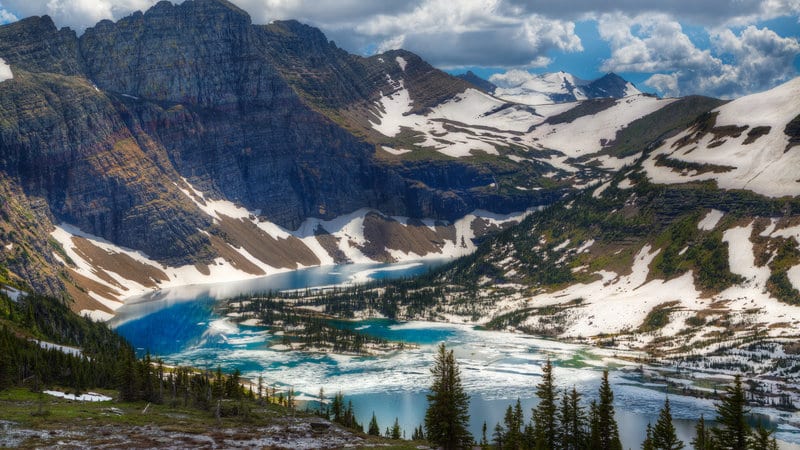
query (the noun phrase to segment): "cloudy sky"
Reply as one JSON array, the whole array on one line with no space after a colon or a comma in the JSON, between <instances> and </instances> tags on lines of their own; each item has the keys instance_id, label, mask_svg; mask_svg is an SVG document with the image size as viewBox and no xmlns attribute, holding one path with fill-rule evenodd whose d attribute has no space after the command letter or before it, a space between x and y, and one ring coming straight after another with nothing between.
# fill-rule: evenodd
<instances>
[{"instance_id":1,"label":"cloudy sky","mask_svg":"<svg viewBox=\"0 0 800 450\"><path fill-rule=\"evenodd\" d=\"M800 74L800 0L349 0L233 0L237 5L249 12L255 23L266 23L272 20L293 18L319 27L340 46L354 53L367 55L393 48L404 48L420 55L437 67L456 73L470 69L484 77L514 69L535 73L565 70L588 80L613 71L636 83L640 89L666 95L702 94L728 98L767 89ZM69 26L80 31L104 18L118 19L136 10L146 10L155 0L0 0L0 23L32 15L50 14L59 26Z\"/></svg>"}]
</instances>

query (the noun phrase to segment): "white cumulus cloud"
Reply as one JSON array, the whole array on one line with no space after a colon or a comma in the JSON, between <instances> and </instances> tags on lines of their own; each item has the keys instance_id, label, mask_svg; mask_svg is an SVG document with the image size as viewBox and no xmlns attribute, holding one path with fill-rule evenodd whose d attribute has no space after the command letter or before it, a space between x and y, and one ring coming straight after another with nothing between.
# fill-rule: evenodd
<instances>
[{"instance_id":1,"label":"white cumulus cloud","mask_svg":"<svg viewBox=\"0 0 800 450\"><path fill-rule=\"evenodd\" d=\"M737 33L732 28L720 27L709 32L712 47L705 49L698 48L684 31L680 23L665 15L647 15L629 17L621 13L601 15L598 27L601 37L609 42L612 52L611 57L603 62L601 68L607 71L649 73L654 73L645 83L663 94L673 96L697 93L727 98L767 89L796 75L793 61L800 52L800 45L795 38L782 37L767 28L758 28L752 25L747 26Z\"/></svg>"}]
</instances>

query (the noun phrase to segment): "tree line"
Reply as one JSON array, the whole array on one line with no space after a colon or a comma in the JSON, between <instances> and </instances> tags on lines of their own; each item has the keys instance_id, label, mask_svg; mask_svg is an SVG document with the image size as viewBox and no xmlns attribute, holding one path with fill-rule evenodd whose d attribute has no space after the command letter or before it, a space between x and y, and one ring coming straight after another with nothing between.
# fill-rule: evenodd
<instances>
[{"instance_id":1,"label":"tree line","mask_svg":"<svg viewBox=\"0 0 800 450\"><path fill-rule=\"evenodd\" d=\"M565 390L559 395L555 386L552 363L548 360L543 367L542 379L536 388L537 406L532 409L530 423L524 423L523 412L519 398L514 406L508 405L503 422L496 424L490 442L485 422L477 444L482 448L521 450L622 450L613 404L614 395L608 379L608 369L603 372L597 399L585 406L575 387ZM468 432L469 414L469 398L461 385L460 372L452 352L442 343L439 347L431 371L432 379L425 419L424 435L415 434L444 449L472 448L476 443L474 437ZM696 425L696 434L690 445L697 450L777 450L778 446L772 430L760 425L751 429L747 420L749 410L740 377L736 376L733 385L727 388L717 405L716 427L708 427L702 415ZM666 398L656 423L645 430L645 439L641 445L641 450L679 450L687 447L677 436L673 422L669 398Z\"/></svg>"},{"instance_id":2,"label":"tree line","mask_svg":"<svg viewBox=\"0 0 800 450\"><path fill-rule=\"evenodd\" d=\"M27 386L36 392L53 385L72 388L76 394L90 388L118 389L121 401L143 401L199 408L218 416L249 416L253 402L271 402L294 408L294 390L283 392L264 386L263 378L247 388L238 369L225 375L219 367L214 371L180 367L167 369L162 361L147 354L141 359L126 341L107 326L73 314L60 300L43 296L30 295L14 301L0 294L0 390L14 386ZM560 392L556 390L552 364L548 361L544 364L542 380L536 387L537 405L531 412L531 420L525 424L520 402L507 408L503 422L496 424L490 438L486 423L478 441L469 433L469 398L461 383L460 371L452 350L440 344L431 369L432 380L424 423L413 430L412 439L425 440L444 449L468 448L476 444L483 448L553 450L617 450L622 448L614 412L612 391L606 370L603 374L597 398L585 405L580 393L574 388ZM776 450L777 443L771 431L763 426L749 427L747 402L740 378L736 378L717 404L716 426L709 427L702 416L697 423L695 436L689 445L698 450ZM647 428L641 449L675 450L687 448L676 436L669 402L667 398L655 424ZM335 395L328 408L321 390L319 414L343 426L363 433L363 426L356 418L351 402L346 402L341 392ZM44 348L35 339L77 347L82 351L69 353L53 348ZM398 439L405 436L396 418L394 425L385 429L387 437ZM367 434L380 435L380 429L373 414Z\"/></svg>"}]
</instances>

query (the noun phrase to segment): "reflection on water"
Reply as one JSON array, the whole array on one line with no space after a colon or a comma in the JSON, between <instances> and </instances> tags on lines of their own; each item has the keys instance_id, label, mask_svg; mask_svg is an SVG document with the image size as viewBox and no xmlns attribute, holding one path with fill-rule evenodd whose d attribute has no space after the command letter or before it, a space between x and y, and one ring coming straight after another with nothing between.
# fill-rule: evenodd
<instances>
[{"instance_id":1,"label":"reflection on water","mask_svg":"<svg viewBox=\"0 0 800 450\"><path fill-rule=\"evenodd\" d=\"M315 397L322 386L331 395L341 389L352 402L360 420L366 423L374 411L382 427L390 426L396 416L408 435L422 420L426 404L425 392L430 382L429 371L437 343L444 341L453 349L461 367L464 387L471 395L471 429L478 439L482 424L486 420L490 435L494 424L501 420L507 405L520 398L527 415L535 404L534 392L541 375L541 365L548 357L554 361L556 378L560 389L576 386L587 402L594 397L605 362L592 348L540 339L524 335L477 330L468 326L417 322L401 323L376 319L357 322L338 322L340 326L355 328L375 336L419 344L418 348L380 357L363 357L278 351L269 347L279 342L262 328L244 326L213 313L215 299L249 292L285 289L300 289L313 286L338 284L368 273L373 277L400 277L428 270L426 266L406 266L394 271L397 266L363 265L319 268L228 286L206 286L160 292L121 309L116 328L141 351L149 350L169 363L209 368L239 369L245 377L256 378L262 374L269 384L292 387L307 398ZM640 383L634 369L615 370L611 375L620 430L625 447L639 448L647 422L655 423L665 393ZM679 435L688 446L693 432L693 422L703 413L707 419L714 416L714 405L711 401L671 395L670 399ZM798 430L782 424L779 439L800 441ZM795 423L800 421L796 415L791 418Z\"/></svg>"}]
</instances>

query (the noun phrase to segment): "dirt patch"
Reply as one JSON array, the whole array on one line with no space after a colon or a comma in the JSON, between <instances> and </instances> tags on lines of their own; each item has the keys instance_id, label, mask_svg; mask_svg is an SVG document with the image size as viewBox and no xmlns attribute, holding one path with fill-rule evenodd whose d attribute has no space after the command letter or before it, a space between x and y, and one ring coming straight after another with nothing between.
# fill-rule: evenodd
<instances>
[{"instance_id":1,"label":"dirt patch","mask_svg":"<svg viewBox=\"0 0 800 450\"><path fill-rule=\"evenodd\" d=\"M256 258L272 267L294 269L298 268L298 263L307 266L315 266L321 263L317 256L298 238L291 236L285 239L272 237L252 222L241 219L236 219L220 214L220 222L217 227L218 234L235 247L241 247Z\"/></svg>"},{"instance_id":2,"label":"dirt patch","mask_svg":"<svg viewBox=\"0 0 800 450\"><path fill-rule=\"evenodd\" d=\"M473 232L474 236L481 236L493 232L497 232L501 229L497 225L483 218L475 218L470 225Z\"/></svg>"},{"instance_id":3,"label":"dirt patch","mask_svg":"<svg viewBox=\"0 0 800 450\"><path fill-rule=\"evenodd\" d=\"M315 237L316 239L327 253L333 258L335 264L344 264L352 262L339 247L340 238L338 238L332 235L320 225L315 230Z\"/></svg>"},{"instance_id":4,"label":"dirt patch","mask_svg":"<svg viewBox=\"0 0 800 450\"><path fill-rule=\"evenodd\" d=\"M82 289L71 283L64 283L67 292L73 301L69 305L71 310L77 314L85 310L98 310L110 313L114 313L112 310L90 296Z\"/></svg>"},{"instance_id":5,"label":"dirt patch","mask_svg":"<svg viewBox=\"0 0 800 450\"><path fill-rule=\"evenodd\" d=\"M235 269L254 275L265 275L265 272L233 248L220 237L213 235L209 235L212 247L218 254L232 265Z\"/></svg>"},{"instance_id":6,"label":"dirt patch","mask_svg":"<svg viewBox=\"0 0 800 450\"><path fill-rule=\"evenodd\" d=\"M767 135L771 130L771 126L759 126L751 129L748 133L746 138L743 142L744 145L748 145L753 143L757 141L761 137Z\"/></svg>"},{"instance_id":7,"label":"dirt patch","mask_svg":"<svg viewBox=\"0 0 800 450\"><path fill-rule=\"evenodd\" d=\"M457 238L457 233L454 225L452 225L442 222L437 221L435 224L435 232L437 236L441 239L455 242Z\"/></svg>"},{"instance_id":8,"label":"dirt patch","mask_svg":"<svg viewBox=\"0 0 800 450\"><path fill-rule=\"evenodd\" d=\"M662 154L655 158L655 166L667 167L678 173L686 171L694 171L698 174L713 173L722 173L729 172L735 169L736 167L711 164L703 164L673 159L670 158L666 155ZM711 144L707 147L711 148L714 144Z\"/></svg>"},{"instance_id":9,"label":"dirt patch","mask_svg":"<svg viewBox=\"0 0 800 450\"><path fill-rule=\"evenodd\" d=\"M202 274L207 276L210 275L210 269L208 265L200 263L196 263L195 266L196 270Z\"/></svg>"},{"instance_id":10,"label":"dirt patch","mask_svg":"<svg viewBox=\"0 0 800 450\"><path fill-rule=\"evenodd\" d=\"M789 138L789 142L785 148L785 152L788 152L791 148L795 146L800 145L800 114L791 121L785 126L784 132Z\"/></svg>"},{"instance_id":11,"label":"dirt patch","mask_svg":"<svg viewBox=\"0 0 800 450\"><path fill-rule=\"evenodd\" d=\"M70 268L66 268L70 277L74 280L76 284L82 288L92 292L106 299L118 301L120 298L121 292L102 284L82 275L76 271Z\"/></svg>"},{"instance_id":12,"label":"dirt patch","mask_svg":"<svg viewBox=\"0 0 800 450\"><path fill-rule=\"evenodd\" d=\"M724 143L725 138L739 138L743 132L749 128L747 125L741 126L730 125L717 127L716 123L719 112L702 114L690 129L687 135L675 141L672 146L673 148L680 149L687 146L698 144L700 140L708 134L714 135L708 146L710 148L716 147Z\"/></svg>"},{"instance_id":13,"label":"dirt patch","mask_svg":"<svg viewBox=\"0 0 800 450\"><path fill-rule=\"evenodd\" d=\"M377 260L387 262L395 262L388 250L397 250L407 253L414 253L421 256L440 252L445 243L444 239L435 231L420 221L411 219L404 225L397 221L371 212L365 216L363 225L366 244L359 249L366 255Z\"/></svg>"},{"instance_id":14,"label":"dirt patch","mask_svg":"<svg viewBox=\"0 0 800 450\"><path fill-rule=\"evenodd\" d=\"M93 244L85 238L73 236L71 240L76 252L84 259L92 264L95 268L115 273L126 279L150 288L155 288L160 281L168 281L169 277L159 268L138 261L126 254L118 253L111 253ZM123 288L106 274L99 272L96 274L104 280L121 288Z\"/></svg>"}]
</instances>

